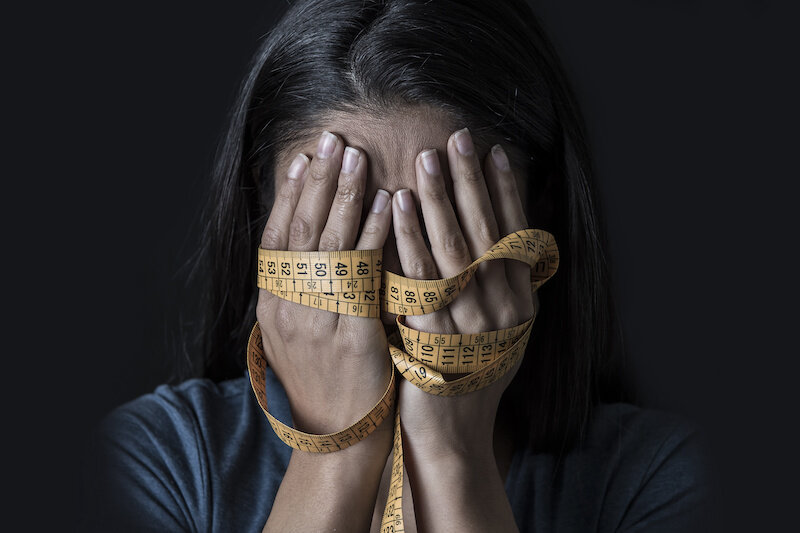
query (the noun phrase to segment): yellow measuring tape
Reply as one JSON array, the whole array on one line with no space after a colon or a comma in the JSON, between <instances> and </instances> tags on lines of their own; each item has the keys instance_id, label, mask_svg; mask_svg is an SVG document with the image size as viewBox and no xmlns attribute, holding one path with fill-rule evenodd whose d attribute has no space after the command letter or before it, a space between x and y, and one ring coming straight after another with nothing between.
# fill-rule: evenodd
<instances>
[{"instance_id":1,"label":"yellow measuring tape","mask_svg":"<svg viewBox=\"0 0 800 533\"><path fill-rule=\"evenodd\" d=\"M410 279L382 269L382 250L317 251L305 252L258 249L257 286L284 299L304 305L337 313L379 319L381 309L396 314L398 329L388 337L391 361L403 377L427 393L444 396L464 394L486 387L514 368L524 354L535 316L518 326L486 332L466 334L439 334L414 330L403 323L403 316L427 314L445 307L464 289L480 263L494 259L515 259L531 266L531 289L533 293L556 272L559 262L558 249L552 234L538 229L524 229L505 236L455 277L433 280ZM290 447L309 452L334 452L366 438L391 413L395 403L395 371L380 401L361 419L342 431L324 435L309 434L283 424L268 412L265 385L267 365L260 328L257 322L251 332L247 349L247 362L251 385L258 401L276 435ZM403 463L399 411L395 415L391 483L381 526L381 533L404 531L402 508ZM469 373L463 377L450 381L445 380L442 373Z\"/></svg>"}]
</instances>

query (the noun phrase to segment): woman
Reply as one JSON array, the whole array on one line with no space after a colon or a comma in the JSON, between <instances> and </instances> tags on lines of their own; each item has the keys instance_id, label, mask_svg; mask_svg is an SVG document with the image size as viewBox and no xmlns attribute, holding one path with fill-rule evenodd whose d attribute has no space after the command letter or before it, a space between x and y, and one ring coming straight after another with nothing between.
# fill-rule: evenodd
<instances>
[{"instance_id":1,"label":"woman","mask_svg":"<svg viewBox=\"0 0 800 533\"><path fill-rule=\"evenodd\" d=\"M312 251L383 249L383 269L420 280L456 276L504 235L526 228L540 228L554 235L561 255L557 274L532 295L529 266L514 260L486 261L452 304L434 313L404 318L416 330L440 333L472 333L512 327L537 314L522 364L485 389L449 398L427 394L399 378L396 407L402 421L405 475L403 489L406 531L686 531L704 499L693 432L676 417L628 405L622 381L621 345L582 120L559 63L534 16L523 1L302 0L294 4L260 46L241 89L216 164L207 223L196 262L206 279L207 320L203 324L204 377L159 389L113 411L97 433L97 469L91 526L158 530L287 531L379 531L390 474L393 429L390 416L370 436L339 452L319 454L293 450L278 440L258 406L246 374L244 350L254 319L259 320L269 368L265 382L271 413L284 422L316 435L337 431L363 416L381 398L390 376L386 342L397 317L385 313L379 319L345 316L286 301L254 285L257 249Z\"/></svg>"}]
</instances>

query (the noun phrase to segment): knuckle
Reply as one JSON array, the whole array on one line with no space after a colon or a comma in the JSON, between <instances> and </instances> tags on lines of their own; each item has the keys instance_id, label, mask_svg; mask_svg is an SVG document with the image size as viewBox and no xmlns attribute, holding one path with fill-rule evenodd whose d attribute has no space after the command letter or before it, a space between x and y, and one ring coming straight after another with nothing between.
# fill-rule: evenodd
<instances>
[{"instance_id":1,"label":"knuckle","mask_svg":"<svg viewBox=\"0 0 800 533\"><path fill-rule=\"evenodd\" d=\"M328 160L321 160L315 159L316 165L312 164L309 173L309 178L311 183L316 186L322 186L334 178L330 165Z\"/></svg>"},{"instance_id":2,"label":"knuckle","mask_svg":"<svg viewBox=\"0 0 800 533\"><path fill-rule=\"evenodd\" d=\"M380 235L381 229L379 225L373 222L368 222L363 226L361 234L364 236L374 237Z\"/></svg>"},{"instance_id":3,"label":"knuckle","mask_svg":"<svg viewBox=\"0 0 800 533\"><path fill-rule=\"evenodd\" d=\"M426 258L417 256L413 258L409 263L409 270L408 275L416 279L435 279L437 276L436 268L432 262Z\"/></svg>"},{"instance_id":4,"label":"knuckle","mask_svg":"<svg viewBox=\"0 0 800 533\"><path fill-rule=\"evenodd\" d=\"M334 233L330 232L326 232L321 236L319 246L319 250L326 250L330 251L341 250L343 247L343 241L340 236Z\"/></svg>"},{"instance_id":5,"label":"knuckle","mask_svg":"<svg viewBox=\"0 0 800 533\"><path fill-rule=\"evenodd\" d=\"M333 331L335 331L338 320L338 315L332 312L319 310L315 310L310 321L310 334L313 339L320 340L330 340Z\"/></svg>"},{"instance_id":6,"label":"knuckle","mask_svg":"<svg viewBox=\"0 0 800 533\"><path fill-rule=\"evenodd\" d=\"M476 313L470 317L470 331L477 333L482 333L490 331L494 329L490 322L487 318L483 313Z\"/></svg>"},{"instance_id":7,"label":"knuckle","mask_svg":"<svg viewBox=\"0 0 800 533\"><path fill-rule=\"evenodd\" d=\"M415 237L421 234L421 229L419 225L415 224L402 224L399 228L400 233L405 236L410 237Z\"/></svg>"},{"instance_id":8,"label":"knuckle","mask_svg":"<svg viewBox=\"0 0 800 533\"><path fill-rule=\"evenodd\" d=\"M516 181L513 175L509 172L505 173L501 173L498 180L498 187L502 195L517 195L517 186Z\"/></svg>"},{"instance_id":9,"label":"knuckle","mask_svg":"<svg viewBox=\"0 0 800 533\"><path fill-rule=\"evenodd\" d=\"M432 185L425 189L426 196L431 200L438 203L441 203L446 201L449 202L449 198L446 190L444 187L437 185Z\"/></svg>"},{"instance_id":10,"label":"knuckle","mask_svg":"<svg viewBox=\"0 0 800 533\"><path fill-rule=\"evenodd\" d=\"M446 232L441 238L441 242L442 252L448 257L459 262L468 261L470 256L466 243L463 237L460 233L452 232Z\"/></svg>"},{"instance_id":11,"label":"knuckle","mask_svg":"<svg viewBox=\"0 0 800 533\"><path fill-rule=\"evenodd\" d=\"M347 180L343 181L340 181L336 193L336 202L347 205L360 205L363 200L364 196L363 188L352 180Z\"/></svg>"},{"instance_id":12,"label":"knuckle","mask_svg":"<svg viewBox=\"0 0 800 533\"><path fill-rule=\"evenodd\" d=\"M341 354L354 353L361 350L358 349L363 343L363 338L359 338L363 333L362 327L357 323L351 320L345 320L339 319L337 326L336 339L335 343L337 347L337 353Z\"/></svg>"},{"instance_id":13,"label":"knuckle","mask_svg":"<svg viewBox=\"0 0 800 533\"><path fill-rule=\"evenodd\" d=\"M295 193L290 184L287 179L287 182L278 190L276 202L293 203Z\"/></svg>"},{"instance_id":14,"label":"knuckle","mask_svg":"<svg viewBox=\"0 0 800 533\"><path fill-rule=\"evenodd\" d=\"M312 232L310 223L304 218L301 215L295 214L290 224L290 239L291 241L302 245L308 243L311 239Z\"/></svg>"},{"instance_id":15,"label":"knuckle","mask_svg":"<svg viewBox=\"0 0 800 533\"><path fill-rule=\"evenodd\" d=\"M276 307L274 315L274 327L277 333L284 344L292 342L296 337L297 331L296 327L297 323L295 311L286 301L281 300Z\"/></svg>"},{"instance_id":16,"label":"knuckle","mask_svg":"<svg viewBox=\"0 0 800 533\"><path fill-rule=\"evenodd\" d=\"M509 292L502 301L508 302L506 303L508 304L501 307L496 314L498 322L497 328L500 329L511 327L517 325L518 317L516 310L512 304L514 301L513 295Z\"/></svg>"},{"instance_id":17,"label":"knuckle","mask_svg":"<svg viewBox=\"0 0 800 533\"><path fill-rule=\"evenodd\" d=\"M282 241L282 234L277 228L267 225L264 230L262 236L262 247L266 249L277 249Z\"/></svg>"},{"instance_id":18,"label":"knuckle","mask_svg":"<svg viewBox=\"0 0 800 533\"><path fill-rule=\"evenodd\" d=\"M478 182L483 181L483 174L480 168L472 166L465 166L458 175L463 182L474 183Z\"/></svg>"},{"instance_id":19,"label":"knuckle","mask_svg":"<svg viewBox=\"0 0 800 533\"><path fill-rule=\"evenodd\" d=\"M496 242L499 230L496 220L481 217L478 221L478 235L482 242L494 244Z\"/></svg>"}]
</instances>

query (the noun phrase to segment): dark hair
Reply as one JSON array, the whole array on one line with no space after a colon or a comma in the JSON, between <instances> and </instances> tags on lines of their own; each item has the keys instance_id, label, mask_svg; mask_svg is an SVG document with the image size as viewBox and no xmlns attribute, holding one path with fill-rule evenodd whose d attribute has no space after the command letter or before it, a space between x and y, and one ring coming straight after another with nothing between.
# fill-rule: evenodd
<instances>
[{"instance_id":1,"label":"dark hair","mask_svg":"<svg viewBox=\"0 0 800 533\"><path fill-rule=\"evenodd\" d=\"M217 380L243 376L245 341L255 319L256 288L254 284L257 246L273 200L275 154L321 130L320 119L333 110L379 112L405 105L424 104L441 108L470 129L477 143L500 142L517 148L529 158L528 199L529 225L553 233L562 255L559 270L539 291L541 306L522 366L503 398L502 411L529 420L530 426L518 425L517 442L538 451L564 452L582 435L595 403L626 400L622 366L622 337L612 298L608 260L604 252L605 235L591 181L592 172L581 114L557 57L530 8L523 0L436 0L302 0L292 4L280 22L265 37L253 59L230 116L228 129L218 148L207 209L192 277L205 283L202 289L205 311L195 340L203 376Z\"/></svg>"}]
</instances>

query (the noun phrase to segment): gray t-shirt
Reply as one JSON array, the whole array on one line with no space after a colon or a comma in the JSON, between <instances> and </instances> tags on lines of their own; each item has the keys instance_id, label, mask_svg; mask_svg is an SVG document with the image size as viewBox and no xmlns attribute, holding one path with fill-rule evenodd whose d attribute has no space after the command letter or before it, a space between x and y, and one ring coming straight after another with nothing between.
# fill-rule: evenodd
<instances>
[{"instance_id":1,"label":"gray t-shirt","mask_svg":"<svg viewBox=\"0 0 800 533\"><path fill-rule=\"evenodd\" d=\"M176 386L160 385L155 391L116 408L98 425L86 454L86 501L84 530L96 531L190 531L259 532L265 524L289 460L291 450L276 437L258 405L246 376L216 384L208 379L192 379ZM627 404L603 404L598 407L582 444L565 456L557 470L554 457L516 449L505 486L520 531L551 532L680 532L693 530L707 497L702 456L695 431L681 418L661 411L646 410ZM271 413L291 425L291 415L285 392L275 375L269 370L267 387Z\"/></svg>"}]
</instances>

